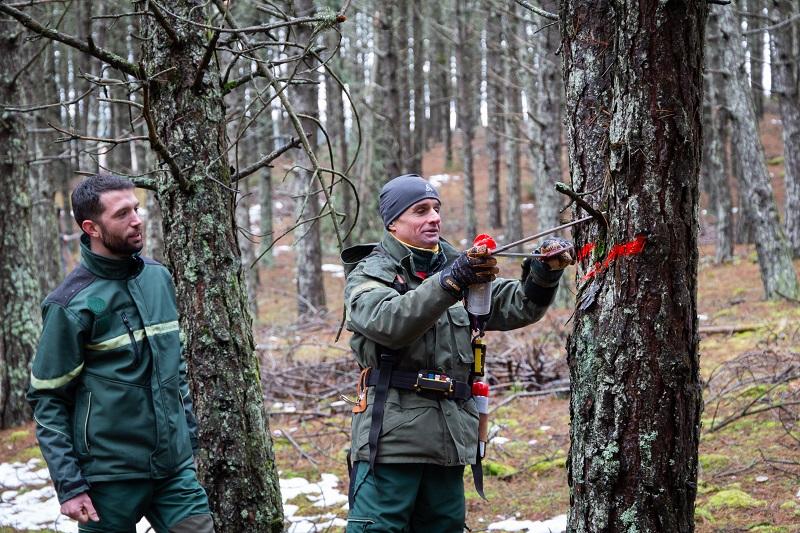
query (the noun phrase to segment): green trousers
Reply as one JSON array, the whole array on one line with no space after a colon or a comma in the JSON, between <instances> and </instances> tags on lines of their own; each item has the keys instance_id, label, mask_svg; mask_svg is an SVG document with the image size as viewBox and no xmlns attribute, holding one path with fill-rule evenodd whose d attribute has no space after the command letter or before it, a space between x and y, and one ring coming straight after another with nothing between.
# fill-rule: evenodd
<instances>
[{"instance_id":1,"label":"green trousers","mask_svg":"<svg viewBox=\"0 0 800 533\"><path fill-rule=\"evenodd\" d=\"M417 463L389 464L376 464L374 471L370 473L368 463L361 461L353 465L351 488L353 503L349 513L346 533L378 532L387 533L464 533L465 513L463 466L445 466Z\"/></svg>"},{"instance_id":2,"label":"green trousers","mask_svg":"<svg viewBox=\"0 0 800 533\"><path fill-rule=\"evenodd\" d=\"M93 482L89 491L89 496L100 518L99 522L91 522L79 526L79 532L128 533L135 533L135 526L142 517L146 518L156 533L213 533L213 523L206 493L198 481L194 467L188 466L167 479L138 479L104 482Z\"/></svg>"}]
</instances>

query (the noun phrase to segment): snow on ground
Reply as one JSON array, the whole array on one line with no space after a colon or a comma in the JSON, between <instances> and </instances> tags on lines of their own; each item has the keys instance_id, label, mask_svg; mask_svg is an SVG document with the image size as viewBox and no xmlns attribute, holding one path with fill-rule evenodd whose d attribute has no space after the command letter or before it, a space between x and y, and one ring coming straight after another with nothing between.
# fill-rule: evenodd
<instances>
[{"instance_id":1,"label":"snow on ground","mask_svg":"<svg viewBox=\"0 0 800 533\"><path fill-rule=\"evenodd\" d=\"M321 271L331 273L333 277L337 277L342 278L344 277L344 269L342 265L336 264L321 264Z\"/></svg>"},{"instance_id":2,"label":"snow on ground","mask_svg":"<svg viewBox=\"0 0 800 533\"><path fill-rule=\"evenodd\" d=\"M567 515L564 514L548 520L542 521L519 520L516 518L511 518L490 524L487 529L490 531L522 531L528 533L565 533L567 524Z\"/></svg>"}]
</instances>

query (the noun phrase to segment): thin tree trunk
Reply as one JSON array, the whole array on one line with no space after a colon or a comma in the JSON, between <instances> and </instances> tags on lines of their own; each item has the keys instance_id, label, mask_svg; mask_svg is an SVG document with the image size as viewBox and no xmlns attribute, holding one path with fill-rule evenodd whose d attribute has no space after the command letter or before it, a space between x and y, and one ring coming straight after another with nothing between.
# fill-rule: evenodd
<instances>
[{"instance_id":1,"label":"thin tree trunk","mask_svg":"<svg viewBox=\"0 0 800 533\"><path fill-rule=\"evenodd\" d=\"M763 147L759 137L755 114L747 81L743 56L740 47L736 46L742 36L736 19L729 9L714 11L719 18L719 25L722 38L722 69L730 78L726 91L732 125L732 136L733 152L739 163L739 191L748 195L748 214L752 219L755 232L755 241L766 298L797 298L800 294L795 270L791 260L791 250L780 223L765 160Z\"/></svg>"},{"instance_id":2,"label":"thin tree trunk","mask_svg":"<svg viewBox=\"0 0 800 533\"><path fill-rule=\"evenodd\" d=\"M192 89L198 63L206 51L206 33L197 26L208 21L206 10L179 0L161 1L161 5L182 18L171 21L182 42L174 43L153 17L143 17L144 34L142 64L150 76L158 72L175 71L167 78L159 78L148 85L148 105L155 131L178 171L170 171L166 164L157 182L158 198L163 212L166 254L175 278L191 388L199 427L199 478L209 495L217 532L268 531L279 532L284 529L280 494L268 424L263 407L263 399L235 228L234 207L224 126L225 108L221 93L218 63L210 61L201 82Z\"/></svg>"},{"instance_id":3,"label":"thin tree trunk","mask_svg":"<svg viewBox=\"0 0 800 533\"><path fill-rule=\"evenodd\" d=\"M459 127L462 132L462 150L466 238L471 242L477 233L477 222L475 204L474 161L472 142L474 138L476 97L475 71L477 59L477 55L474 50L476 46L476 33L473 26L474 22L473 15L476 7L472 1L456 1L456 11L458 42L458 47L456 52L458 75L458 117Z\"/></svg>"},{"instance_id":4,"label":"thin tree trunk","mask_svg":"<svg viewBox=\"0 0 800 533\"><path fill-rule=\"evenodd\" d=\"M775 60L772 70L773 80L772 92L777 95L780 108L783 136L785 182L784 221L787 236L794 258L800 257L800 186L800 97L798 67L798 57L793 55L793 30L797 25L791 24L772 31L772 53ZM797 4L788 0L772 0L770 11L773 19L780 21L785 20L798 13Z\"/></svg>"},{"instance_id":5,"label":"thin tree trunk","mask_svg":"<svg viewBox=\"0 0 800 533\"><path fill-rule=\"evenodd\" d=\"M396 6L394 21L394 37L395 41L394 48L397 54L397 87L396 104L399 118L398 127L401 168L401 173L418 172L422 169L412 167L411 162L413 151L410 126L410 91L409 50L408 43L409 39L408 18L409 6L407 0L396 0L392 3Z\"/></svg>"},{"instance_id":6,"label":"thin tree trunk","mask_svg":"<svg viewBox=\"0 0 800 533\"><path fill-rule=\"evenodd\" d=\"M506 241L515 241L522 238L521 197L521 151L520 140L522 136L520 126L522 118L521 90L522 82L520 75L520 58L519 54L520 24L516 14L516 4L509 4L510 13L507 18L507 24L504 32L505 40L507 44L505 70L506 89L505 93L506 127L505 137L506 173L506 226L505 235Z\"/></svg>"},{"instance_id":7,"label":"thin tree trunk","mask_svg":"<svg viewBox=\"0 0 800 533\"><path fill-rule=\"evenodd\" d=\"M271 168L266 166L260 173L261 177L259 181L260 221L260 251L261 257L260 262L269 267L273 262L273 257L272 250L266 251L272 246L274 239L272 200L273 194Z\"/></svg>"},{"instance_id":8,"label":"thin tree trunk","mask_svg":"<svg viewBox=\"0 0 800 533\"><path fill-rule=\"evenodd\" d=\"M590 193L583 198L598 208L608 209L608 230L595 223L575 227L576 244L595 243L593 258L582 264L585 273L591 265L608 257L614 246L632 242L645 243L640 254L632 244L609 267L580 282L574 329L567 346L571 381L571 444L567 473L572 497L567 529L575 533L633 531L644 533L692 532L694 524L700 415L702 409L696 311L697 272L698 176L701 154L702 52L707 3L690 0L619 2L607 0L564 0L561 11L568 142L574 191Z\"/></svg>"},{"instance_id":9,"label":"thin tree trunk","mask_svg":"<svg viewBox=\"0 0 800 533\"><path fill-rule=\"evenodd\" d=\"M25 398L29 377L29 365L36 348L40 327L38 306L40 290L32 240L31 218L32 212L28 174L30 170L27 160L27 117L6 111L4 106L25 104L25 95L32 91L29 73L19 71L30 57L29 45L25 45L26 34L13 22L0 15L0 99L0 203L0 430L18 425L30 419L31 413Z\"/></svg>"},{"instance_id":10,"label":"thin tree trunk","mask_svg":"<svg viewBox=\"0 0 800 533\"><path fill-rule=\"evenodd\" d=\"M385 98L380 98L378 102L388 103L372 109L382 116L386 130L381 134L381 145L387 150L381 154L388 179L402 174L404 166L403 162L402 103L405 95L401 94L401 79L396 37L398 21L398 9L394 2L390 4L383 6L380 18L380 35L376 52L379 65L378 75L372 81L382 88L381 92L385 94Z\"/></svg>"},{"instance_id":11,"label":"thin tree trunk","mask_svg":"<svg viewBox=\"0 0 800 533\"><path fill-rule=\"evenodd\" d=\"M235 209L236 222L238 227L238 238L243 274L245 282L250 313L254 319L258 317L258 271L256 266L251 267L254 263L255 257L254 243L250 240L251 230L251 225L249 213L249 205L246 200L247 194L245 189L241 189L241 195Z\"/></svg>"},{"instance_id":12,"label":"thin tree trunk","mask_svg":"<svg viewBox=\"0 0 800 533\"><path fill-rule=\"evenodd\" d=\"M294 231L294 240L296 252L297 300L298 316L324 311L326 303L321 265L320 219L318 220L320 209L318 193L313 192L317 187L317 182L311 169L312 165L308 154L300 151L295 164L295 190L298 205L297 219L312 221L302 225ZM298 114L307 117L301 119L304 131L315 132L308 141L315 152L318 143L317 126L314 120L319 118L319 86L315 83L299 85L293 92L297 101L296 106ZM297 0L295 4L296 14L300 16L311 16L314 11L313 0ZM311 39L313 28L306 24L297 28L297 39L304 43ZM304 66L309 69L316 66L309 61Z\"/></svg>"},{"instance_id":13,"label":"thin tree trunk","mask_svg":"<svg viewBox=\"0 0 800 533\"><path fill-rule=\"evenodd\" d=\"M486 33L486 65L488 112L488 126L486 134L486 141L488 156L488 184L487 205L488 225L492 228L502 228L502 211L500 187L501 151L501 138L505 135L504 106L504 56L502 48L503 33L502 28L502 14L496 2L488 1L486 7L488 13Z\"/></svg>"},{"instance_id":14,"label":"thin tree trunk","mask_svg":"<svg viewBox=\"0 0 800 533\"><path fill-rule=\"evenodd\" d=\"M410 167L413 172L422 173L422 166L423 154L426 148L424 84L425 84L424 63L425 59L424 40L425 27L422 15L423 4L422 0L412 0L411 6L412 12L413 47L413 90L414 130L413 134Z\"/></svg>"},{"instance_id":15,"label":"thin tree trunk","mask_svg":"<svg viewBox=\"0 0 800 533\"><path fill-rule=\"evenodd\" d=\"M750 83L756 120L760 121L764 114L764 86L763 82L764 64L764 32L759 32L754 34L749 35L747 39L747 44L750 54ZM764 6L764 0L747 0L745 10L750 13L757 14L762 14ZM757 27L765 24L762 18L748 18L748 28Z\"/></svg>"},{"instance_id":16,"label":"thin tree trunk","mask_svg":"<svg viewBox=\"0 0 800 533\"><path fill-rule=\"evenodd\" d=\"M732 219L732 203L729 182L729 168L725 152L728 135L728 119L725 104L725 85L723 77L715 73L720 71L720 39L713 38L707 41L706 54L706 63L709 74L706 97L707 106L703 164L703 181L709 200L709 210L714 214L716 235L715 260L716 264L732 261L734 250L734 227ZM715 17L709 17L707 32L711 37L720 35Z\"/></svg>"}]
</instances>

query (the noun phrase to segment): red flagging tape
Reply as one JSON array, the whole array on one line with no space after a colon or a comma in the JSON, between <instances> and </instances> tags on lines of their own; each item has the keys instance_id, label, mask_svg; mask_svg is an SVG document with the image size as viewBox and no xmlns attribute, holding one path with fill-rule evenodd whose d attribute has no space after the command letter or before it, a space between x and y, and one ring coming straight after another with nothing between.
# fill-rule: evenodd
<instances>
[{"instance_id":1,"label":"red flagging tape","mask_svg":"<svg viewBox=\"0 0 800 533\"><path fill-rule=\"evenodd\" d=\"M643 250L647 239L645 235L640 234L632 241L622 244L614 245L609 252L606 258L601 262L596 262L583 277L582 281L590 279L607 269L613 261L620 257L635 255L641 253ZM594 247L594 243L588 243L582 247L578 255L578 259L581 260L587 257Z\"/></svg>"}]
</instances>

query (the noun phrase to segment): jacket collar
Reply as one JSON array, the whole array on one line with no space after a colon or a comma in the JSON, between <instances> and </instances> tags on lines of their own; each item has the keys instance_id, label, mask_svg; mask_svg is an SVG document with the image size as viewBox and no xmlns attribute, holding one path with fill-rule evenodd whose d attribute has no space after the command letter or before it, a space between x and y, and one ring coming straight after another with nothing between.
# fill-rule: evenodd
<instances>
[{"instance_id":1,"label":"jacket collar","mask_svg":"<svg viewBox=\"0 0 800 533\"><path fill-rule=\"evenodd\" d=\"M384 234L380 244L386 252L404 268L409 274L415 274L417 270L414 264L413 255L411 250L388 232L384 230ZM448 262L450 254L446 254L445 250L452 247L442 239L440 239L439 246L439 251L436 257L432 260L430 273L434 273L438 271Z\"/></svg>"},{"instance_id":2,"label":"jacket collar","mask_svg":"<svg viewBox=\"0 0 800 533\"><path fill-rule=\"evenodd\" d=\"M88 235L84 234L80 237L81 247L82 264L92 273L100 278L111 279L127 279L135 277L142 271L144 264L138 253L126 259L115 259L102 256L91 251L90 247L90 243Z\"/></svg>"}]
</instances>

